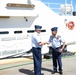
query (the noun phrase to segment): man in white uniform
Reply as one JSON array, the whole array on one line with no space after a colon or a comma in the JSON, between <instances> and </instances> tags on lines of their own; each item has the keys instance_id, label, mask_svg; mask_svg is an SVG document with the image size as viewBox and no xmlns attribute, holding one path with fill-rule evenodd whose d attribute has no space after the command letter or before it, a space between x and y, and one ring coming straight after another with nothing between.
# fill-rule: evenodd
<instances>
[{"instance_id":1,"label":"man in white uniform","mask_svg":"<svg viewBox=\"0 0 76 75\"><path fill-rule=\"evenodd\" d=\"M33 35L32 36L32 51L33 55L34 67L34 74L37 75L44 75L42 74L41 74L41 70L42 58L41 49L44 44L45 46L45 42L41 42L41 39L40 34L42 26L38 25L35 25L35 31Z\"/></svg>"}]
</instances>

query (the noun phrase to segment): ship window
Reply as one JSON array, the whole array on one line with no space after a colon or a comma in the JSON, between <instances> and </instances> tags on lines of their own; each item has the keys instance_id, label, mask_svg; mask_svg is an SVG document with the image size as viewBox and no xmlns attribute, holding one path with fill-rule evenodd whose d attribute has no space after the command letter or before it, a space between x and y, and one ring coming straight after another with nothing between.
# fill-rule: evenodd
<instances>
[{"instance_id":1,"label":"ship window","mask_svg":"<svg viewBox=\"0 0 76 75\"><path fill-rule=\"evenodd\" d=\"M36 30L28 30L27 33L32 33Z\"/></svg>"},{"instance_id":2,"label":"ship window","mask_svg":"<svg viewBox=\"0 0 76 75\"><path fill-rule=\"evenodd\" d=\"M46 32L46 30L41 30L41 32Z\"/></svg>"},{"instance_id":3,"label":"ship window","mask_svg":"<svg viewBox=\"0 0 76 75\"><path fill-rule=\"evenodd\" d=\"M15 34L21 34L23 32L21 31L14 31Z\"/></svg>"},{"instance_id":4,"label":"ship window","mask_svg":"<svg viewBox=\"0 0 76 75\"><path fill-rule=\"evenodd\" d=\"M35 32L35 30L28 30L27 33L31 33ZM46 32L46 30L41 30L41 32Z\"/></svg>"},{"instance_id":5,"label":"ship window","mask_svg":"<svg viewBox=\"0 0 76 75\"><path fill-rule=\"evenodd\" d=\"M9 32L7 31L0 31L0 34L9 34Z\"/></svg>"}]
</instances>

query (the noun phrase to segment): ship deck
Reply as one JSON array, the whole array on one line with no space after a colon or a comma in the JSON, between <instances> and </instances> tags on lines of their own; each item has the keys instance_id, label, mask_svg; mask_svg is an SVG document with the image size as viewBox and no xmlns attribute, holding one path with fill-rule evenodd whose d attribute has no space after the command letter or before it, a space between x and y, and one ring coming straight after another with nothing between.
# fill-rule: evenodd
<instances>
[{"instance_id":1,"label":"ship deck","mask_svg":"<svg viewBox=\"0 0 76 75\"><path fill-rule=\"evenodd\" d=\"M0 60L0 75L34 75L33 72L33 62L32 58L13 58L15 59L11 58L13 59L6 59ZM62 57L63 67L63 75L76 75L76 55L72 55L74 56ZM43 59L42 66L42 73L44 73L44 75L53 75L51 74L52 70L52 59ZM59 75L59 73L55 73L57 74L53 74L55 75Z\"/></svg>"}]
</instances>

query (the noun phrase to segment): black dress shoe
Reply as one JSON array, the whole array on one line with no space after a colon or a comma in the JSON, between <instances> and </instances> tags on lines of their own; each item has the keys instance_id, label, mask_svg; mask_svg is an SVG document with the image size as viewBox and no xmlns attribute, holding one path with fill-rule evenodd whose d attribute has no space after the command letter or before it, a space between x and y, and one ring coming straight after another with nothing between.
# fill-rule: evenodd
<instances>
[{"instance_id":1,"label":"black dress shoe","mask_svg":"<svg viewBox=\"0 0 76 75\"><path fill-rule=\"evenodd\" d=\"M63 75L63 72L61 71L58 73L61 75Z\"/></svg>"},{"instance_id":2,"label":"black dress shoe","mask_svg":"<svg viewBox=\"0 0 76 75\"><path fill-rule=\"evenodd\" d=\"M41 75L44 75L44 73L41 73Z\"/></svg>"},{"instance_id":3,"label":"black dress shoe","mask_svg":"<svg viewBox=\"0 0 76 75\"><path fill-rule=\"evenodd\" d=\"M57 73L57 71L52 71L52 75L53 74Z\"/></svg>"}]
</instances>

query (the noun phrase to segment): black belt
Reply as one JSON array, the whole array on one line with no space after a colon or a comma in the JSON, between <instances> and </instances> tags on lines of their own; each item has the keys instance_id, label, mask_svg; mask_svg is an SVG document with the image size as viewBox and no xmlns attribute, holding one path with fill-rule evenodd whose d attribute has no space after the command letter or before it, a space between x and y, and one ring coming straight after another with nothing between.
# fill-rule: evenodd
<instances>
[{"instance_id":1,"label":"black belt","mask_svg":"<svg viewBox=\"0 0 76 75\"><path fill-rule=\"evenodd\" d=\"M40 47L36 47L38 48L34 47L32 48L41 49Z\"/></svg>"},{"instance_id":2,"label":"black belt","mask_svg":"<svg viewBox=\"0 0 76 75\"><path fill-rule=\"evenodd\" d=\"M58 49L62 47L56 47L58 48L52 48L54 49Z\"/></svg>"}]
</instances>

